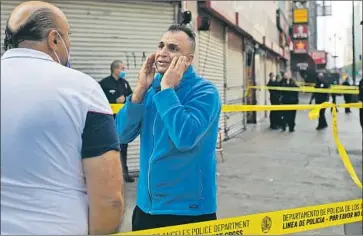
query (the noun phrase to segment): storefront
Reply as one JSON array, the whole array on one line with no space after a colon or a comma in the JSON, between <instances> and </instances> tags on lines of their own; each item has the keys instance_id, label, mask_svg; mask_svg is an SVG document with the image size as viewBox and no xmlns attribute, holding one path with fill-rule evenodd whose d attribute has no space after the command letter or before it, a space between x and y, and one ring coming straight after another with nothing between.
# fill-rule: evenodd
<instances>
[{"instance_id":1,"label":"storefront","mask_svg":"<svg viewBox=\"0 0 363 236\"><path fill-rule=\"evenodd\" d=\"M226 95L224 86L225 82L225 49L225 28L223 24L214 17L203 11L202 14L209 17L211 21L211 25L209 30L203 31L199 31L198 40L198 55L199 59L198 64L199 66L198 71L201 76L213 82L217 87L219 91L222 104L225 104L225 97ZM225 119L225 114L221 113L220 119L219 126L222 131L222 139L224 139L226 130Z\"/></svg>"},{"instance_id":2,"label":"storefront","mask_svg":"<svg viewBox=\"0 0 363 236\"><path fill-rule=\"evenodd\" d=\"M243 104L244 100L243 98L244 94L245 80L244 72L243 39L234 32L229 29L227 39L228 44L227 57L227 74L226 81L227 79L226 88L226 104ZM244 122L245 120L245 112L233 112L231 113L227 113L225 114L227 133L227 139L232 138L242 132L245 126Z\"/></svg>"},{"instance_id":3,"label":"storefront","mask_svg":"<svg viewBox=\"0 0 363 236\"><path fill-rule=\"evenodd\" d=\"M127 66L129 72L128 79L132 88L135 88L137 81L137 73L146 57L148 55L156 50L158 42L162 34L169 26L175 22L178 5L167 2L141 2L129 3L118 1L83 1L55 0L50 2L62 9L68 18L71 29L71 64L72 68L79 70L91 76L98 81L110 74L110 65L112 61L118 59L123 61ZM14 8L23 1L11 0L5 1L1 0L1 51L3 54L3 48L4 32L7 20L9 15ZM129 145L128 154L128 164L130 172L138 172L139 168L139 138Z\"/></svg>"}]
</instances>

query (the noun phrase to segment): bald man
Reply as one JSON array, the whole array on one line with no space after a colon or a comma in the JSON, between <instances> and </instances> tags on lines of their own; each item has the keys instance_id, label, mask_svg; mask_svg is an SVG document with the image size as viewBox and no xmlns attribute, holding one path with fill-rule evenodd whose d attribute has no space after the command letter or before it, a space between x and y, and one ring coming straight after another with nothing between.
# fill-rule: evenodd
<instances>
[{"instance_id":1,"label":"bald man","mask_svg":"<svg viewBox=\"0 0 363 236\"><path fill-rule=\"evenodd\" d=\"M48 3L35 1L22 3L14 9L7 22L4 43L6 51L1 60L1 91L2 95L1 114L1 135L6 138L1 140L1 234L22 235L30 234L61 235L107 234L116 232L121 221L124 211L123 183L119 152L119 141L116 131L112 112L105 95L97 82L89 76L69 68L69 53L70 49L69 26L66 17L60 9Z\"/></svg>"}]
</instances>

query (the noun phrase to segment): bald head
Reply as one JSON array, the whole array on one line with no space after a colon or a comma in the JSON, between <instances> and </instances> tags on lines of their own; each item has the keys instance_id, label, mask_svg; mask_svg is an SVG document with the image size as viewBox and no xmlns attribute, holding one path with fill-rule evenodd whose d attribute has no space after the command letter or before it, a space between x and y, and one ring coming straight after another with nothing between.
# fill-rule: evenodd
<instances>
[{"instance_id":1,"label":"bald head","mask_svg":"<svg viewBox=\"0 0 363 236\"><path fill-rule=\"evenodd\" d=\"M55 30L62 31L61 28L66 28L68 33L68 28L69 28L66 16L64 14L60 9L53 5L49 3L38 1L29 1L21 4L16 7L12 12L8 19L5 35L5 43L4 41L5 50L18 47L21 42L28 41L38 42L46 39L51 30Z\"/></svg>"},{"instance_id":2,"label":"bald head","mask_svg":"<svg viewBox=\"0 0 363 236\"><path fill-rule=\"evenodd\" d=\"M64 19L66 22L66 18L63 12L58 8L50 3L38 1L29 1L21 4L16 7L12 12L9 18L8 23L9 28L13 31L16 31L21 26L25 24L26 24L29 19L30 18L40 10L46 10L54 16L60 17Z\"/></svg>"}]
</instances>

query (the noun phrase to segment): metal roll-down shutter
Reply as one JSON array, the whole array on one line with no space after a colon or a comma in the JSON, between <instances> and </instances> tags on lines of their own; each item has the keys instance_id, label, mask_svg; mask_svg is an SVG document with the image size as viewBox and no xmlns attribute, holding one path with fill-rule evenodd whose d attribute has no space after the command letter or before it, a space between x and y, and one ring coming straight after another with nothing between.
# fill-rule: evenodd
<instances>
[{"instance_id":1,"label":"metal roll-down shutter","mask_svg":"<svg viewBox=\"0 0 363 236\"><path fill-rule=\"evenodd\" d=\"M231 31L228 31L228 42L227 65L226 100L226 104L237 104L239 105L243 103L243 96L244 76L243 43L242 38L237 35ZM242 132L244 128L244 112L234 112L230 113L225 113L227 133L228 138L232 138Z\"/></svg>"},{"instance_id":2,"label":"metal roll-down shutter","mask_svg":"<svg viewBox=\"0 0 363 236\"><path fill-rule=\"evenodd\" d=\"M224 53L225 47L224 32L225 32L223 24L216 20L215 18L211 17L212 21L211 23L211 27L209 31L200 31L198 44L199 50L199 69L198 71L201 76L211 81L215 84L219 91L221 100L224 105L225 103L225 92L224 87L225 79L224 81L225 73ZM222 139L224 139L225 126L224 113L221 113L219 125L222 131Z\"/></svg>"}]
</instances>

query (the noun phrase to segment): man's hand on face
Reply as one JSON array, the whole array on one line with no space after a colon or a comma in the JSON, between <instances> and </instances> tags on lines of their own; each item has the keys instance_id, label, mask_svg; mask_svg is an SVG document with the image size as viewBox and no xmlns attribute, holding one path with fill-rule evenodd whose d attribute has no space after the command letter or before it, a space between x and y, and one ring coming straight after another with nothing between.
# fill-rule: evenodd
<instances>
[{"instance_id":1,"label":"man's hand on face","mask_svg":"<svg viewBox=\"0 0 363 236\"><path fill-rule=\"evenodd\" d=\"M154 79L155 69L154 65L155 63L155 53L147 57L147 58L143 64L141 70L140 68L139 74L138 83L132 96L131 101L134 103L141 103L147 90L148 90L152 83Z\"/></svg>"},{"instance_id":2,"label":"man's hand on face","mask_svg":"<svg viewBox=\"0 0 363 236\"><path fill-rule=\"evenodd\" d=\"M139 72L139 78L137 86L138 87L141 89L147 90L151 85L154 79L155 69L154 65L155 61L155 54L151 54L150 57L149 55L143 64L142 67Z\"/></svg>"},{"instance_id":3,"label":"man's hand on face","mask_svg":"<svg viewBox=\"0 0 363 236\"><path fill-rule=\"evenodd\" d=\"M126 100L125 96L121 95L123 96L118 97L116 100L116 102L121 104L125 103L125 99Z\"/></svg>"},{"instance_id":4,"label":"man's hand on face","mask_svg":"<svg viewBox=\"0 0 363 236\"><path fill-rule=\"evenodd\" d=\"M174 57L168 69L164 75L161 82L161 88L162 90L170 88L175 88L179 83L183 75L187 68L187 57L183 56L179 56L181 57Z\"/></svg>"}]
</instances>

